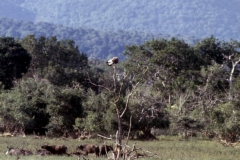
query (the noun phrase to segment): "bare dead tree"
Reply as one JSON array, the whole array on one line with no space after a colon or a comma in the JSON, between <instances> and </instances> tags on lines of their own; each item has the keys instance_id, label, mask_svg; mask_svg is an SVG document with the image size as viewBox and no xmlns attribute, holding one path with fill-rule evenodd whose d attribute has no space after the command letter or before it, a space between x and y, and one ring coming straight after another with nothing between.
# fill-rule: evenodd
<instances>
[{"instance_id":1,"label":"bare dead tree","mask_svg":"<svg viewBox=\"0 0 240 160\"><path fill-rule=\"evenodd\" d=\"M123 75L119 87L117 87L116 66L117 65L112 65L113 69L113 86L112 88L106 87L107 86L97 84L92 82L89 76L88 75L88 80L91 84L102 88L105 89L113 95L113 99L111 103L115 106L116 113L118 124L118 129L116 133L116 140L115 144L117 151L116 153L115 151L113 156L114 160L118 160L120 159L120 155L122 152L123 147L122 146L122 140L123 132L122 125L123 117L125 114L129 106L129 103L133 94L140 83L141 79L134 84L132 84L132 88L127 95L126 98L125 106L123 110L120 110L120 106L118 106L118 102L119 102L121 96L121 92L123 88L125 81L129 75L127 73ZM148 67L146 67L146 68L142 70L142 77L144 76L148 69ZM128 136L128 140L129 138L129 137L131 129L129 129ZM131 124L130 122L130 126L131 128ZM102 137L105 137L103 136L99 135Z\"/></svg>"},{"instance_id":2,"label":"bare dead tree","mask_svg":"<svg viewBox=\"0 0 240 160\"><path fill-rule=\"evenodd\" d=\"M81 134L78 138L78 140L81 140L90 139L91 137L92 136L90 132L81 132Z\"/></svg>"}]
</instances>

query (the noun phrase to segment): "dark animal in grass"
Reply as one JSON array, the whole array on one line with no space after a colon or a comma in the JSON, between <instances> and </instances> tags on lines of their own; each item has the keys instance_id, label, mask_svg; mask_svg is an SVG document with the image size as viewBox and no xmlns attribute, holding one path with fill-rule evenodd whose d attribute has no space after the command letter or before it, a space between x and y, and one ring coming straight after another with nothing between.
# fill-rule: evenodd
<instances>
[{"instance_id":1,"label":"dark animal in grass","mask_svg":"<svg viewBox=\"0 0 240 160\"><path fill-rule=\"evenodd\" d=\"M21 149L15 148L9 147L11 148L7 147L8 149L6 153L6 154L11 155L24 155L24 153Z\"/></svg>"},{"instance_id":2,"label":"dark animal in grass","mask_svg":"<svg viewBox=\"0 0 240 160\"><path fill-rule=\"evenodd\" d=\"M103 145L99 146L99 155L102 156L107 156L107 154L109 151L113 151L113 147L109 145Z\"/></svg>"},{"instance_id":3,"label":"dark animal in grass","mask_svg":"<svg viewBox=\"0 0 240 160\"><path fill-rule=\"evenodd\" d=\"M52 153L51 152L44 149L36 149L36 154L39 155L43 156L52 155Z\"/></svg>"},{"instance_id":4,"label":"dark animal in grass","mask_svg":"<svg viewBox=\"0 0 240 160\"><path fill-rule=\"evenodd\" d=\"M88 144L84 144L86 145L81 145L77 146L76 150L77 149L78 149L82 151L83 151L83 155L88 155L90 153L95 153L95 154L98 158L99 154L99 147L96 145Z\"/></svg>"},{"instance_id":5,"label":"dark animal in grass","mask_svg":"<svg viewBox=\"0 0 240 160\"><path fill-rule=\"evenodd\" d=\"M79 156L84 155L84 154L78 151L75 151L70 154L71 155Z\"/></svg>"},{"instance_id":6,"label":"dark animal in grass","mask_svg":"<svg viewBox=\"0 0 240 160\"><path fill-rule=\"evenodd\" d=\"M21 149L21 150L25 156L33 155L33 152L29 150L27 150Z\"/></svg>"},{"instance_id":7,"label":"dark animal in grass","mask_svg":"<svg viewBox=\"0 0 240 160\"><path fill-rule=\"evenodd\" d=\"M52 154L59 155L67 154L66 150L67 152L67 147L64 145L50 145L52 146L48 145L45 145L41 146L41 148L46 150L52 153Z\"/></svg>"}]
</instances>

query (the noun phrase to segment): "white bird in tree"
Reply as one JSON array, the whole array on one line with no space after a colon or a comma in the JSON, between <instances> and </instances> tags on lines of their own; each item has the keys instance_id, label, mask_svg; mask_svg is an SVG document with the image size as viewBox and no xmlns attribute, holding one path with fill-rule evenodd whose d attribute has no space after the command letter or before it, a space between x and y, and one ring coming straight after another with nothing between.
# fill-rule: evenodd
<instances>
[{"instance_id":1,"label":"white bird in tree","mask_svg":"<svg viewBox=\"0 0 240 160\"><path fill-rule=\"evenodd\" d=\"M117 64L119 60L118 61L118 57L113 57L113 58L109 60L106 62L108 66L110 66L114 64Z\"/></svg>"}]
</instances>

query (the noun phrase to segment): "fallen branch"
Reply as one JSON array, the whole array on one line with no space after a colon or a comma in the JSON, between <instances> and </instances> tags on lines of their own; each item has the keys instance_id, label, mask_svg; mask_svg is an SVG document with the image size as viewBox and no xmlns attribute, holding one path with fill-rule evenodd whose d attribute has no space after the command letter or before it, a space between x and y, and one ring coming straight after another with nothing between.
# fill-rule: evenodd
<instances>
[{"instance_id":1,"label":"fallen branch","mask_svg":"<svg viewBox=\"0 0 240 160\"><path fill-rule=\"evenodd\" d=\"M97 134L97 136L110 140L113 140L111 134L110 137L102 136L104 135Z\"/></svg>"}]
</instances>

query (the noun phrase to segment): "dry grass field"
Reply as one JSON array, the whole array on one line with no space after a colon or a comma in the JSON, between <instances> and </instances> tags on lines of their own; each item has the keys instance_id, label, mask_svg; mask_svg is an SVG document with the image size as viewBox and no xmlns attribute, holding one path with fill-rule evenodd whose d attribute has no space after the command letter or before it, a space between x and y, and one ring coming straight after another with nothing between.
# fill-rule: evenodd
<instances>
[{"instance_id":1,"label":"dry grass field","mask_svg":"<svg viewBox=\"0 0 240 160\"><path fill-rule=\"evenodd\" d=\"M183 140L178 137L164 136L160 136L158 141L129 141L130 146L135 143L137 148L141 147L145 150L148 150L154 153L157 153L157 156L149 158L144 158L150 160L158 160L156 159L165 160L235 160L239 159L240 155L240 149L233 147L226 147L221 144L216 140L191 139L187 140ZM17 156L6 155L7 147L16 147L30 150L35 153L36 149L40 149L41 145L47 144L51 145L53 144L66 145L68 148L68 153L74 151L77 145L89 143L94 144L101 144L100 140L93 139L87 140L65 139L60 139L52 138L54 139L46 138L38 138L31 136L25 137L0 137L0 160L15 160ZM76 156L48 156L32 155L30 156L19 156L20 160L76 160L79 158ZM97 158L92 154L91 154L85 158L90 160L99 159L107 159L105 158ZM112 141L105 142L110 145Z\"/></svg>"}]
</instances>

